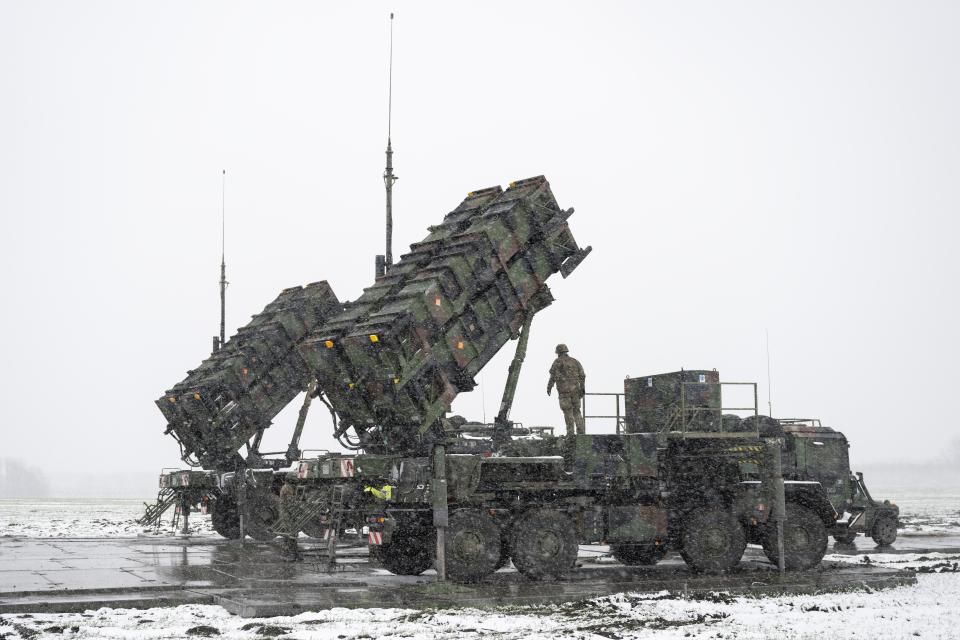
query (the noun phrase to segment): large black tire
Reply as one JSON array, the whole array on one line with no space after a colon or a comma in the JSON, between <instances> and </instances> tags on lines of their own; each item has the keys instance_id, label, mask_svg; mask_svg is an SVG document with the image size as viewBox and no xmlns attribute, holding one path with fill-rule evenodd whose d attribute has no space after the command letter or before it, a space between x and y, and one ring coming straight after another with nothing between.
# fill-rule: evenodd
<instances>
[{"instance_id":1,"label":"large black tire","mask_svg":"<svg viewBox=\"0 0 960 640\"><path fill-rule=\"evenodd\" d=\"M235 540L240 538L240 525L239 516L236 503L226 498L220 498L215 501L210 503L212 526L216 532L225 538Z\"/></svg>"},{"instance_id":2,"label":"large black tire","mask_svg":"<svg viewBox=\"0 0 960 640\"><path fill-rule=\"evenodd\" d=\"M680 553L687 565L696 571L707 573L721 573L728 572L738 564L746 547L746 537L744 529L732 514L719 507L704 507L694 511L686 518L681 535Z\"/></svg>"},{"instance_id":3,"label":"large black tire","mask_svg":"<svg viewBox=\"0 0 960 640\"><path fill-rule=\"evenodd\" d=\"M562 577L574 568L579 550L574 524L568 516L561 512L548 509L535 509L524 513L513 526L510 545L511 549L511 557L516 568L527 577L535 580L556 579Z\"/></svg>"},{"instance_id":4,"label":"large black tire","mask_svg":"<svg viewBox=\"0 0 960 640\"><path fill-rule=\"evenodd\" d=\"M786 520L784 524L784 565L787 570L806 570L819 564L826 551L828 540L827 530L822 520L811 510L796 504L791 503L786 505ZM774 564L778 564L778 558L775 523L771 522L766 526L762 542L763 549L768 559Z\"/></svg>"},{"instance_id":5,"label":"large black tire","mask_svg":"<svg viewBox=\"0 0 960 640\"><path fill-rule=\"evenodd\" d=\"M853 544L857 536L857 532L848 530L841 534L834 534L833 537L836 543L843 545L849 545Z\"/></svg>"},{"instance_id":6,"label":"large black tire","mask_svg":"<svg viewBox=\"0 0 960 640\"><path fill-rule=\"evenodd\" d=\"M871 536L875 543L880 546L889 546L896 540L897 534L897 522L892 516L886 515L880 515L875 521L871 531Z\"/></svg>"},{"instance_id":7,"label":"large black tire","mask_svg":"<svg viewBox=\"0 0 960 640\"><path fill-rule=\"evenodd\" d=\"M400 529L393 533L391 542L383 544L375 554L385 569L396 575L418 575L433 566L433 558L429 548L429 543L421 536L415 537L407 531Z\"/></svg>"},{"instance_id":8,"label":"large black tire","mask_svg":"<svg viewBox=\"0 0 960 640\"><path fill-rule=\"evenodd\" d=\"M466 583L480 581L495 571L501 556L501 536L500 529L490 516L480 510L458 510L451 515L445 534L444 545L447 577L456 582Z\"/></svg>"},{"instance_id":9,"label":"large black tire","mask_svg":"<svg viewBox=\"0 0 960 640\"><path fill-rule=\"evenodd\" d=\"M610 548L613 555L617 560L623 564L631 566L652 566L656 564L666 556L666 550L662 545L646 544L611 544Z\"/></svg>"},{"instance_id":10,"label":"large black tire","mask_svg":"<svg viewBox=\"0 0 960 640\"><path fill-rule=\"evenodd\" d=\"M272 529L278 522L280 515L280 506L279 497L271 493L258 493L249 497L247 505L247 515L244 523L245 533L256 540L265 542L273 540L276 536Z\"/></svg>"}]
</instances>

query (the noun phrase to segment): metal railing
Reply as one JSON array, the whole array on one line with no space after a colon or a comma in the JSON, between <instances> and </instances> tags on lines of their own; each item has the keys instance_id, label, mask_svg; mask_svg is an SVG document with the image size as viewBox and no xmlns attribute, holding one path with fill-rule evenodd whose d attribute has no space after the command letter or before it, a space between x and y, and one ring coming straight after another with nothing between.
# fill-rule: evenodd
<instances>
[{"instance_id":1,"label":"metal railing","mask_svg":"<svg viewBox=\"0 0 960 640\"><path fill-rule=\"evenodd\" d=\"M621 410L621 402L624 397L624 393L606 392L586 392L581 401L581 410L585 421L588 419L611 419L615 420L616 433L621 434L625 432L625 404L623 410ZM591 415L587 413L587 396L602 396L614 398L615 412L612 416L603 414Z\"/></svg>"},{"instance_id":2,"label":"metal railing","mask_svg":"<svg viewBox=\"0 0 960 640\"><path fill-rule=\"evenodd\" d=\"M749 382L724 382L710 383L681 381L680 405L678 412L680 437L719 438L742 437L748 434L759 437L758 402L758 394L757 383ZM687 394L685 393L687 386L697 386L701 387L715 385L721 388L718 397L722 398L722 386L748 386L753 388L753 406L745 407L723 407L721 402L719 407L690 407L686 405ZM749 431L726 431L723 426L723 412L751 411L754 417L753 429ZM719 424L708 430L697 430L689 428L691 424L703 425L706 421L695 419L700 415L706 413L713 414Z\"/></svg>"},{"instance_id":3,"label":"metal railing","mask_svg":"<svg viewBox=\"0 0 960 640\"><path fill-rule=\"evenodd\" d=\"M757 383L749 382L726 382L710 383L681 381L680 405L671 416L664 431L668 432L675 431L686 437L725 438L748 435L758 435L759 420ZM686 389L688 385L701 387L709 385L724 386L747 386L753 388L753 406L715 407L688 407ZM586 392L581 402L581 409L584 420L595 419L614 420L617 434L626 433L626 409L624 392ZM725 412L751 412L754 417L754 428L749 431L727 431L723 429L723 416ZM613 399L613 413L589 414L587 408L587 397L605 397ZM716 426L708 430L691 428L699 425L703 425L709 421L699 418L705 414L715 415Z\"/></svg>"}]
</instances>

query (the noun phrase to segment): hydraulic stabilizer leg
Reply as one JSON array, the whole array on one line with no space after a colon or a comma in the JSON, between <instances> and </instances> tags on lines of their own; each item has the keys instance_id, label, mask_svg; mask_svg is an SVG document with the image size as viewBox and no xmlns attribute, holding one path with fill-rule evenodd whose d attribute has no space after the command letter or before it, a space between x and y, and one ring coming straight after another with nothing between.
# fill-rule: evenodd
<instances>
[{"instance_id":1,"label":"hydraulic stabilizer leg","mask_svg":"<svg viewBox=\"0 0 960 640\"><path fill-rule=\"evenodd\" d=\"M185 536L189 534L189 519L191 507L189 501L185 495L179 505L182 518L182 524L180 532L180 535Z\"/></svg>"},{"instance_id":2,"label":"hydraulic stabilizer leg","mask_svg":"<svg viewBox=\"0 0 960 640\"><path fill-rule=\"evenodd\" d=\"M782 441L778 438L770 438L765 441L765 457L761 482L765 486L768 503L771 507L771 519L776 528L777 550L777 563L780 574L784 574L785 566L783 536L785 517L785 488L782 474L781 453Z\"/></svg>"},{"instance_id":3,"label":"hydraulic stabilizer leg","mask_svg":"<svg viewBox=\"0 0 960 640\"><path fill-rule=\"evenodd\" d=\"M242 464L238 466L234 479L234 485L236 493L236 501L239 520L239 538L241 544L245 544L246 528L246 466Z\"/></svg>"},{"instance_id":4,"label":"hydraulic stabilizer leg","mask_svg":"<svg viewBox=\"0 0 960 640\"><path fill-rule=\"evenodd\" d=\"M442 443L434 446L433 455L433 480L432 485L433 505L433 523L436 530L436 570L439 581L446 581L445 544L445 532L448 522L448 510L445 459L445 447Z\"/></svg>"}]
</instances>

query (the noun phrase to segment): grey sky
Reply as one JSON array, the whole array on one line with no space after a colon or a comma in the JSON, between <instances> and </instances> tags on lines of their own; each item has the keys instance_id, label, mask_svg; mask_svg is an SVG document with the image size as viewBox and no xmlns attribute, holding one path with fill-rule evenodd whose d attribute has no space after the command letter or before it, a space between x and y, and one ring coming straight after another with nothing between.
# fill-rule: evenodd
<instances>
[{"instance_id":1,"label":"grey sky","mask_svg":"<svg viewBox=\"0 0 960 640\"><path fill-rule=\"evenodd\" d=\"M850 436L854 461L935 460L956 435L960 172L960 4L946 2L664 3L80 3L1 0L0 5L0 224L2 452L55 470L107 465L123 470L151 470L180 462L153 401L206 356L218 323L220 169L227 168L228 332L234 331L285 287L326 278L342 300L355 298L372 280L373 256L382 250L388 13L395 10L394 141L397 174L395 254L419 238L470 190L546 174L561 205L578 209L571 221L576 237L596 250L571 279L551 283L557 302L537 318L513 418L529 423L563 423L555 400L543 393L554 344L565 341L587 369L589 390L620 390L623 377L687 368L717 368L726 380L757 380L766 402L765 329L771 334L774 415L820 417ZM475 418L495 413L510 353L503 353L484 372L480 389L459 399L454 409ZM329 446L329 419L317 412L308 423L307 445ZM268 440L279 448L295 419L296 408L281 415Z\"/></svg>"}]
</instances>

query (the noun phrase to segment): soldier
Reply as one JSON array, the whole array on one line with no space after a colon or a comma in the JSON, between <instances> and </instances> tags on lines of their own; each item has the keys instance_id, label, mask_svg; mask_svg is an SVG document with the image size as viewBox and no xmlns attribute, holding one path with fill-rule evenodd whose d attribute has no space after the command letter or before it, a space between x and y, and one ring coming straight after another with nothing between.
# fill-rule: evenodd
<instances>
[{"instance_id":1,"label":"soldier","mask_svg":"<svg viewBox=\"0 0 960 640\"><path fill-rule=\"evenodd\" d=\"M569 350L565 344L559 344L555 349L557 356L550 369L550 377L547 388L547 394L550 395L554 385L556 385L559 398L559 404L564 416L568 436L572 439L575 434L585 434L585 424L580 408L580 404L585 392L585 374L582 366L579 361L568 355Z\"/></svg>"},{"instance_id":2,"label":"soldier","mask_svg":"<svg viewBox=\"0 0 960 640\"><path fill-rule=\"evenodd\" d=\"M279 493L280 499L280 523L283 534L281 540L281 555L285 561L295 561L299 559L299 553L297 541L298 531L291 531L293 524L293 516L291 507L296 495L296 491L293 485L289 482L285 482L282 486Z\"/></svg>"}]
</instances>

